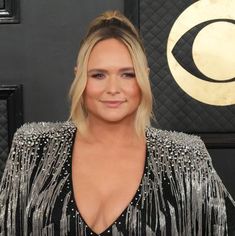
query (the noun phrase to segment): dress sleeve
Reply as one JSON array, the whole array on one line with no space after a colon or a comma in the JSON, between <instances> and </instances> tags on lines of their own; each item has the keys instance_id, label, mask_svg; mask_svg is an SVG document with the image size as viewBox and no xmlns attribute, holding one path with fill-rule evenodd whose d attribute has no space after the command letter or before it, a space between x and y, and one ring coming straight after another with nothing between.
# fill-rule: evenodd
<instances>
[{"instance_id":1,"label":"dress sleeve","mask_svg":"<svg viewBox=\"0 0 235 236\"><path fill-rule=\"evenodd\" d=\"M4 171L0 185L0 235L22 235L22 228L25 206L25 197L27 193L26 184L24 184L28 181L25 167L27 166L27 158L30 151L30 145L25 145L26 143L22 134L20 134L20 128L14 135L11 148L9 154L5 167Z\"/></svg>"},{"instance_id":2,"label":"dress sleeve","mask_svg":"<svg viewBox=\"0 0 235 236\"><path fill-rule=\"evenodd\" d=\"M209 213L211 218L212 226L211 231L215 233L211 235L222 235L235 236L235 202L233 198L230 194L217 173L213 166L211 157L203 141L199 137L199 144L200 148L199 149L200 155L202 159L202 171L204 172L206 197L204 198L206 202L205 203L205 209L207 214Z\"/></svg>"}]
</instances>

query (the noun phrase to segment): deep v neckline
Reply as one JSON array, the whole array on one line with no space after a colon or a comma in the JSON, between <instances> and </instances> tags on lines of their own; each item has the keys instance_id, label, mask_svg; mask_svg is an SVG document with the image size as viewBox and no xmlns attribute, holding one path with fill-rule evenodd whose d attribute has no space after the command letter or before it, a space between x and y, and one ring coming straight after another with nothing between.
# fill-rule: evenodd
<instances>
[{"instance_id":1,"label":"deep v neckline","mask_svg":"<svg viewBox=\"0 0 235 236\"><path fill-rule=\"evenodd\" d=\"M138 202L140 202L142 195L142 186L144 181L144 177L147 175L148 165L148 152L149 150L146 132L145 135L146 142L145 145L145 156L144 167L140 181L137 190L136 190L134 195L131 200L121 213L113 222L100 233L97 233L94 231L92 229L82 216L76 203L73 185L72 174L72 156L75 139L77 128L75 128L73 133L72 146L70 152L69 158L70 170L69 168L70 173L69 178L71 189L71 203L73 208L83 224L90 235L96 235L100 236L108 234L112 235L112 226L115 224L120 224L125 216L129 207L138 205Z\"/></svg>"}]
</instances>

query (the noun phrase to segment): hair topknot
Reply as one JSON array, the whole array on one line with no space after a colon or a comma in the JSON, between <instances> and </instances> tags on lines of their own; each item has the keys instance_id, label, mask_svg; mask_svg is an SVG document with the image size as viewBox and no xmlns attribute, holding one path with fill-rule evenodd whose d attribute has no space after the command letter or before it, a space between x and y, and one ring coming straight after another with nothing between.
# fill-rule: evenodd
<instances>
[{"instance_id":1,"label":"hair topknot","mask_svg":"<svg viewBox=\"0 0 235 236\"><path fill-rule=\"evenodd\" d=\"M133 35L139 40L140 40L140 37L138 32L134 26L127 17L124 16L120 11L116 10L110 10L103 13L97 17L90 23L88 31L86 36L88 37L91 34L97 30L101 28L110 27L118 27L122 28L127 31Z\"/></svg>"}]
</instances>

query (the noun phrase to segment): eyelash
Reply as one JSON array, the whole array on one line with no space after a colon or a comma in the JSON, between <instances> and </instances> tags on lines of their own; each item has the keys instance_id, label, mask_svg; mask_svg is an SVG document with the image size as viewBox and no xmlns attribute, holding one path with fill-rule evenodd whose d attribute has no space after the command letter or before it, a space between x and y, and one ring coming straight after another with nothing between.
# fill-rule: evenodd
<instances>
[{"instance_id":1,"label":"eyelash","mask_svg":"<svg viewBox=\"0 0 235 236\"><path fill-rule=\"evenodd\" d=\"M100 73L95 74L91 75L92 78L101 79L105 76L104 75Z\"/></svg>"},{"instance_id":2,"label":"eyelash","mask_svg":"<svg viewBox=\"0 0 235 236\"><path fill-rule=\"evenodd\" d=\"M135 73L130 73L132 72L128 73L126 73L122 74L126 76L124 77L134 78L135 77Z\"/></svg>"},{"instance_id":3,"label":"eyelash","mask_svg":"<svg viewBox=\"0 0 235 236\"><path fill-rule=\"evenodd\" d=\"M99 73L91 75L92 78L100 79L104 79L102 78L106 75ZM135 77L135 73L129 72L131 73L123 73L122 76L123 78L123 76L129 78L134 78Z\"/></svg>"}]
</instances>

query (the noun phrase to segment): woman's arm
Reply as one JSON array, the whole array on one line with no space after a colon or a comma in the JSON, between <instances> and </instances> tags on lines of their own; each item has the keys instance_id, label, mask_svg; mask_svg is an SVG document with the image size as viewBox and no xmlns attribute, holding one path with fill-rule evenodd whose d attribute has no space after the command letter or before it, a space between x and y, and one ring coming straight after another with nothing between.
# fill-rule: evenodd
<instances>
[{"instance_id":1,"label":"woman's arm","mask_svg":"<svg viewBox=\"0 0 235 236\"><path fill-rule=\"evenodd\" d=\"M204 178L205 176L206 190L205 188L206 193L205 204L207 214L211 212L212 231L212 235L221 235L222 231L225 230L226 235L231 236L235 236L235 202L230 194L222 182L219 176L213 166L211 157L203 141L200 139L200 155L203 159L202 163L203 163L202 169L205 173ZM222 224L227 221L227 228ZM223 209L225 207L225 215L223 215ZM225 227L225 229L222 228Z\"/></svg>"},{"instance_id":2,"label":"woman's arm","mask_svg":"<svg viewBox=\"0 0 235 236\"><path fill-rule=\"evenodd\" d=\"M25 217L27 209L27 202L30 185L30 177L33 169L31 164L36 161L37 157L37 153L36 151L40 144L36 139L36 136L33 134L28 135L25 131L25 127L28 125L24 125L15 132L12 144L8 158L6 164L0 185L0 235L27 235L28 228L27 224L25 225L26 220L29 221Z\"/></svg>"}]
</instances>

